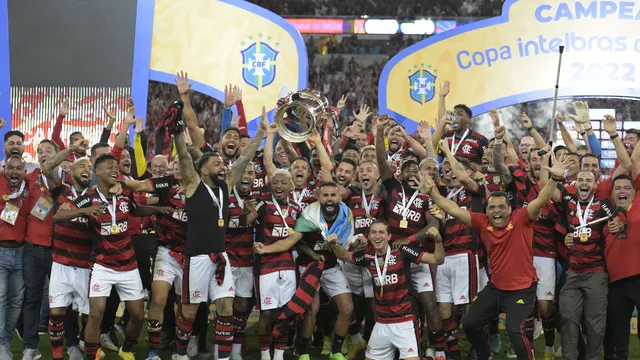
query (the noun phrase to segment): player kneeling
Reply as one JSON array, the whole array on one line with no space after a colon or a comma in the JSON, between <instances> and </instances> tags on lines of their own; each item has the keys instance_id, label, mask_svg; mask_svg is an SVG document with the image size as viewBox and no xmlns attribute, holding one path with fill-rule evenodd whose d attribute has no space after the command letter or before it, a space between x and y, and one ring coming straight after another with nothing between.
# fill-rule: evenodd
<instances>
[{"instance_id":1,"label":"player kneeling","mask_svg":"<svg viewBox=\"0 0 640 360\"><path fill-rule=\"evenodd\" d=\"M369 231L369 240L371 245L360 251L353 253L349 252L340 245L337 236L333 235L327 238L335 255L343 261L367 268L372 273L375 297L375 308L376 320L366 352L366 360L394 359L396 349L400 351L400 359L418 359L419 342L420 336L414 309L414 297L409 295L414 291L411 282L408 278L411 263L440 264L444 263L444 250L441 236L436 228L429 229L428 236L434 239L436 244L436 249L434 253L428 253L420 248L404 245L394 251L389 244L391 236L386 223L382 221L376 221L371 224Z\"/></svg>"}]
</instances>

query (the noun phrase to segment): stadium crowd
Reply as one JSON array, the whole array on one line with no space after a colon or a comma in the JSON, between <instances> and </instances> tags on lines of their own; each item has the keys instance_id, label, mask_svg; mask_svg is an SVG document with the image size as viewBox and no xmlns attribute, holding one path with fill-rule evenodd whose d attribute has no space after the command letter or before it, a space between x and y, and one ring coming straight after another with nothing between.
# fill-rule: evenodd
<instances>
[{"instance_id":1,"label":"stadium crowd","mask_svg":"<svg viewBox=\"0 0 640 360\"><path fill-rule=\"evenodd\" d=\"M22 321L22 360L42 359L38 335L43 297L49 302L48 332L53 360L63 359L65 345L70 360L97 359L114 350L123 360L135 359L134 349L145 326L147 334L144 357L159 360L165 349L173 359L188 359L206 351L208 304L215 304L212 351L218 359L242 359L248 317L254 305L259 310L258 339L261 360L282 360L287 343L292 343L299 360L309 360L311 343L318 344L331 360L355 359L364 352L367 359L462 359L458 334L461 328L473 348L466 358L486 360L502 351L497 316L506 312L505 328L511 344L503 348L511 358L532 359L535 328L544 329L544 360L556 358L556 333L560 338L562 359L598 359L603 348L607 359L628 359L631 314L640 301L640 255L633 231L640 223L636 193L640 171L639 130L629 129L621 135L615 118L607 114L601 125L614 145L618 164L609 179L600 175L601 144L594 132L586 101L573 102L573 112L555 118L566 145L549 147L524 111L518 126L529 134L514 145L497 111L490 111L495 136L490 140L473 130L475 120L469 106L445 102L452 84L443 80L438 87L438 123L433 131L424 121L412 135L390 117L369 112L366 84L375 83L377 69L346 63L349 73L362 72L343 87L327 90L321 73L314 73L312 83L331 97L341 125L340 137L330 122L300 143L287 142L264 111L256 135L249 135L239 86L229 86L220 105L192 91L186 72L177 74L170 98L158 84L151 84L154 155L147 161L142 124L134 117L135 107L130 103L114 144L107 143L116 119L111 116L100 141L92 144L78 131L63 140L59 132L69 109L68 100L62 102L51 139L40 139L37 164L23 160L24 136L18 129L5 133L0 194L0 359L12 359L11 342L18 321ZM571 117L586 143L582 146L564 132L564 116ZM210 122L218 106L222 112L219 129ZM116 322L118 303L125 302L126 313ZM43 296L45 277L49 277L48 293ZM235 105L240 117L232 117L231 106Z\"/></svg>"}]
</instances>

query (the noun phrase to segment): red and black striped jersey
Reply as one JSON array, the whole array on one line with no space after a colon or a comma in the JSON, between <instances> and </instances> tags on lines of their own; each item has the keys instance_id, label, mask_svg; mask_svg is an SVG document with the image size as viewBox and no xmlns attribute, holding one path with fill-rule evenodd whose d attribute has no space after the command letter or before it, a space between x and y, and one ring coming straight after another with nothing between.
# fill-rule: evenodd
<instances>
[{"instance_id":1,"label":"red and black striped jersey","mask_svg":"<svg viewBox=\"0 0 640 360\"><path fill-rule=\"evenodd\" d=\"M586 216L586 224L594 220L614 214L614 207L606 200L601 200L596 197L591 203L579 201L578 196L563 190L562 204L566 218L567 230L574 233L573 244L568 253L569 261L569 272L601 272L605 271L604 247L604 237L602 231L606 222L591 225L583 229L575 230L580 224L580 220L578 216L578 206L580 209L582 216Z\"/></svg>"},{"instance_id":2,"label":"red and black striped jersey","mask_svg":"<svg viewBox=\"0 0 640 360\"><path fill-rule=\"evenodd\" d=\"M383 280L379 279L376 267L376 256L375 249L371 246L352 254L353 262L359 266L366 267L372 275L374 288L376 321L382 323L397 323L415 319L415 309L414 297L410 295L413 291L410 275L410 264L419 263L423 253L422 249L404 245L399 249L391 251L386 273ZM378 256L380 271L383 272L386 255Z\"/></svg>"},{"instance_id":3,"label":"red and black striped jersey","mask_svg":"<svg viewBox=\"0 0 640 360\"><path fill-rule=\"evenodd\" d=\"M170 250L180 254L184 253L184 248L186 241L187 226L188 216L186 210L186 199L185 194L180 185L179 181L172 176L163 177L150 179L154 187L154 193L159 197L159 205L173 208L172 215L167 215L161 214L157 215L157 228L156 232L158 244Z\"/></svg>"},{"instance_id":4,"label":"red and black striped jersey","mask_svg":"<svg viewBox=\"0 0 640 360\"><path fill-rule=\"evenodd\" d=\"M443 138L447 141L448 145L451 146L455 136L455 142L452 152L454 156L458 156L465 158L474 163L480 164L485 151L488 145L488 140L482 135L468 128L468 133L467 133L461 137L456 136L454 131L450 130L446 132ZM440 155L442 155L442 150L440 150Z\"/></svg>"},{"instance_id":5,"label":"red and black striped jersey","mask_svg":"<svg viewBox=\"0 0 640 360\"><path fill-rule=\"evenodd\" d=\"M517 190L513 182L509 184L505 184L501 177L499 172L495 171L489 171L487 170L484 174L484 181L482 182L484 185L486 190L485 192L487 197L493 192L499 191L507 193L511 205L515 208L517 204L516 200L516 196Z\"/></svg>"},{"instance_id":6,"label":"red and black striped jersey","mask_svg":"<svg viewBox=\"0 0 640 360\"><path fill-rule=\"evenodd\" d=\"M253 252L254 228L256 224L240 225L240 217L243 211L244 201L253 198L259 198L260 194L253 192L247 195L240 195L240 200L236 197L233 191L229 194L229 220L225 237L226 251L232 267L249 267L253 266Z\"/></svg>"},{"instance_id":7,"label":"red and black striped jersey","mask_svg":"<svg viewBox=\"0 0 640 360\"><path fill-rule=\"evenodd\" d=\"M555 258L557 253L557 242L562 242L562 239L556 231L556 225L562 212L562 206L558 207L550 200L544 208L543 208L539 217L533 224L533 255L539 257ZM523 172L512 172L513 176L513 182L518 190L517 195L517 200L518 208L525 207L532 201L536 199L541 189L538 182L533 182L529 176Z\"/></svg>"},{"instance_id":8,"label":"red and black striped jersey","mask_svg":"<svg viewBox=\"0 0 640 360\"><path fill-rule=\"evenodd\" d=\"M301 209L296 205L290 201L287 205L279 204L282 214L277 209L270 195L266 199L257 205L258 219L259 224L256 229L257 237L257 241L267 245L269 245L286 238L290 235L289 229L293 230L297 219L301 214ZM275 254L265 254L260 256L260 274L266 274L278 271L287 270L295 270L295 265L291 249L287 251ZM286 221L286 227L284 223L283 216Z\"/></svg>"},{"instance_id":9,"label":"red and black striped jersey","mask_svg":"<svg viewBox=\"0 0 640 360\"><path fill-rule=\"evenodd\" d=\"M453 255L459 253L473 251L477 250L479 241L477 232L473 232L471 228L466 226L459 220L449 215L446 215L445 231L443 238L443 245L445 249L445 255ZM484 208L485 192L485 187L476 181L474 181L476 187L474 191L470 191L462 187L457 189L444 186L438 187L441 195L455 202L461 209L465 209L472 212L482 212Z\"/></svg>"},{"instance_id":10,"label":"red and black striped jersey","mask_svg":"<svg viewBox=\"0 0 640 360\"><path fill-rule=\"evenodd\" d=\"M264 154L264 150L258 150L255 155L253 160L254 164L254 168L255 178L251 190L254 193L261 194L265 194L266 189L266 185L265 180L267 176L263 161Z\"/></svg>"},{"instance_id":11,"label":"red and black striped jersey","mask_svg":"<svg viewBox=\"0 0 640 360\"><path fill-rule=\"evenodd\" d=\"M301 189L293 189L289 194L289 199L290 203L297 205L302 211L310 204L316 201L316 199L313 193L314 191L314 185L307 181L307 185Z\"/></svg>"},{"instance_id":12,"label":"red and black striped jersey","mask_svg":"<svg viewBox=\"0 0 640 360\"><path fill-rule=\"evenodd\" d=\"M354 221L354 235L365 234L373 221L384 217L383 202L382 198L374 194L363 196L362 190L358 188L352 187L348 189L350 194L346 203L350 209L351 209Z\"/></svg>"},{"instance_id":13,"label":"red and black striped jersey","mask_svg":"<svg viewBox=\"0 0 640 360\"><path fill-rule=\"evenodd\" d=\"M409 237L427 226L426 216L430 215L429 208L431 199L423 194L418 194L413 201L409 204L414 192L419 190L410 189L408 185L404 184L393 177L391 177L383 182L387 195L384 202L384 214L391 230L392 241ZM401 227L404 209L403 205L403 188L404 186L405 204L408 208L406 214L407 227ZM421 246L424 244L410 244L413 245Z\"/></svg>"},{"instance_id":14,"label":"red and black striped jersey","mask_svg":"<svg viewBox=\"0 0 640 360\"><path fill-rule=\"evenodd\" d=\"M69 266L81 268L90 268L91 264L91 256L93 244L93 232L89 228L89 220L85 217L78 217L67 221L55 223L53 233L53 240L52 259L57 263ZM58 195L56 201L57 209L64 204L67 204L73 208L77 208L74 203L78 195L82 196L83 193L74 192L69 182L64 182L53 190L54 195Z\"/></svg>"},{"instance_id":15,"label":"red and black striped jersey","mask_svg":"<svg viewBox=\"0 0 640 360\"><path fill-rule=\"evenodd\" d=\"M133 211L137 206L132 193L130 189L123 189L121 194L114 196L105 195L106 202L102 200L97 188L93 188L84 195L79 197L73 202L76 207L81 208L85 208L93 206L105 206L101 214L95 219L89 219L89 229L94 235L94 243L92 257L96 263L117 271L127 271L137 269L137 264L135 254L130 236L128 230L128 223L129 213ZM115 214L115 227L112 226L112 216L107 207L110 207ZM115 211L113 208L113 198L115 197Z\"/></svg>"}]
</instances>

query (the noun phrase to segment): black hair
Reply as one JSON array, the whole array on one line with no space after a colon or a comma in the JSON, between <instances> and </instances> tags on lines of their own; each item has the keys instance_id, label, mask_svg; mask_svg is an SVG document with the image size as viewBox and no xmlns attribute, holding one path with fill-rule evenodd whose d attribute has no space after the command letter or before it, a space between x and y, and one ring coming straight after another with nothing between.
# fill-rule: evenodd
<instances>
[{"instance_id":1,"label":"black hair","mask_svg":"<svg viewBox=\"0 0 640 360\"><path fill-rule=\"evenodd\" d=\"M242 139L247 138L251 139L251 137L247 134L241 134L240 137Z\"/></svg>"},{"instance_id":2,"label":"black hair","mask_svg":"<svg viewBox=\"0 0 640 360\"><path fill-rule=\"evenodd\" d=\"M595 158L598 162L599 164L599 159L598 156L593 153L587 153L580 157L579 164L581 169L583 161L583 159L588 158Z\"/></svg>"},{"instance_id":3,"label":"black hair","mask_svg":"<svg viewBox=\"0 0 640 360\"><path fill-rule=\"evenodd\" d=\"M23 142L25 137L24 133L18 130L12 130L7 132L6 132L4 136L4 142L6 143L10 137L15 136L16 136L20 137Z\"/></svg>"},{"instance_id":4,"label":"black hair","mask_svg":"<svg viewBox=\"0 0 640 360\"><path fill-rule=\"evenodd\" d=\"M555 147L554 146L553 151L554 155L556 155L558 151L562 150L566 150L569 151L569 150L566 146L562 145L559 145Z\"/></svg>"},{"instance_id":5,"label":"black hair","mask_svg":"<svg viewBox=\"0 0 640 360\"><path fill-rule=\"evenodd\" d=\"M487 199L487 203L491 198L496 197L500 197L504 198L506 203L510 206L511 206L508 194L506 192L500 191L495 191L490 193Z\"/></svg>"},{"instance_id":6,"label":"black hair","mask_svg":"<svg viewBox=\"0 0 640 360\"><path fill-rule=\"evenodd\" d=\"M116 157L111 154L104 154L100 156L94 161L93 167L96 168L102 163L109 160L112 160L117 162Z\"/></svg>"},{"instance_id":7,"label":"black hair","mask_svg":"<svg viewBox=\"0 0 640 360\"><path fill-rule=\"evenodd\" d=\"M98 149L106 147L110 148L109 144L104 142L99 142L95 144L91 147L91 153L92 157L96 152L97 150Z\"/></svg>"},{"instance_id":8,"label":"black hair","mask_svg":"<svg viewBox=\"0 0 640 360\"><path fill-rule=\"evenodd\" d=\"M72 132L69 136L69 141L71 145L72 142L72 138L73 136L78 134L82 135L82 132L78 131L74 131L76 132Z\"/></svg>"},{"instance_id":9,"label":"black hair","mask_svg":"<svg viewBox=\"0 0 640 360\"><path fill-rule=\"evenodd\" d=\"M42 144L45 143L52 145L54 148L55 152L58 152L59 150L59 146L53 141L49 139L44 139L39 143L38 148L39 149Z\"/></svg>"},{"instance_id":10,"label":"black hair","mask_svg":"<svg viewBox=\"0 0 640 360\"><path fill-rule=\"evenodd\" d=\"M338 188L338 187L337 183L331 181L322 183L319 188L320 192L324 187L333 187Z\"/></svg>"},{"instance_id":11,"label":"black hair","mask_svg":"<svg viewBox=\"0 0 640 360\"><path fill-rule=\"evenodd\" d=\"M298 156L294 158L292 162L291 160L291 165L293 165L296 161L301 160L305 162L305 164L306 162L308 169L310 165L310 161L305 157L302 156Z\"/></svg>"},{"instance_id":12,"label":"black hair","mask_svg":"<svg viewBox=\"0 0 640 360\"><path fill-rule=\"evenodd\" d=\"M414 157L419 158L417 154L410 150L406 150L408 151L404 151L401 156L401 160L403 160L409 157Z\"/></svg>"},{"instance_id":13,"label":"black hair","mask_svg":"<svg viewBox=\"0 0 640 360\"><path fill-rule=\"evenodd\" d=\"M463 104L459 104L454 106L454 109L461 109L467 114L469 118L472 118L472 111L467 105Z\"/></svg>"},{"instance_id":14,"label":"black hair","mask_svg":"<svg viewBox=\"0 0 640 360\"><path fill-rule=\"evenodd\" d=\"M342 152L343 153L347 151L348 150L354 150L359 153L359 151L358 147L350 143L346 145Z\"/></svg>"},{"instance_id":15,"label":"black hair","mask_svg":"<svg viewBox=\"0 0 640 360\"><path fill-rule=\"evenodd\" d=\"M628 180L635 189L635 185L633 180L629 175L625 174L620 174L613 179L612 184L612 190L615 185L616 181L621 180Z\"/></svg>"},{"instance_id":16,"label":"black hair","mask_svg":"<svg viewBox=\"0 0 640 360\"><path fill-rule=\"evenodd\" d=\"M230 127L226 129L225 130L222 134L221 139L226 135L226 133L230 131L234 131L237 132L240 137L242 136L241 130L239 128L235 127Z\"/></svg>"},{"instance_id":17,"label":"black hair","mask_svg":"<svg viewBox=\"0 0 640 360\"><path fill-rule=\"evenodd\" d=\"M640 138L640 130L636 129L629 129L625 131L625 135L628 134L634 134Z\"/></svg>"},{"instance_id":18,"label":"black hair","mask_svg":"<svg viewBox=\"0 0 640 360\"><path fill-rule=\"evenodd\" d=\"M202 168L206 163L209 159L215 156L220 156L220 154L216 152L207 152L200 157L195 164L195 169L200 176Z\"/></svg>"},{"instance_id":19,"label":"black hair","mask_svg":"<svg viewBox=\"0 0 640 360\"><path fill-rule=\"evenodd\" d=\"M352 159L348 158L343 158L338 165L341 163L347 163L353 166L354 170L357 169L357 164Z\"/></svg>"},{"instance_id":20,"label":"black hair","mask_svg":"<svg viewBox=\"0 0 640 360\"><path fill-rule=\"evenodd\" d=\"M419 167L419 163L411 159L410 159L403 162L402 161L401 167L401 171L402 171L412 164L414 164Z\"/></svg>"}]
</instances>

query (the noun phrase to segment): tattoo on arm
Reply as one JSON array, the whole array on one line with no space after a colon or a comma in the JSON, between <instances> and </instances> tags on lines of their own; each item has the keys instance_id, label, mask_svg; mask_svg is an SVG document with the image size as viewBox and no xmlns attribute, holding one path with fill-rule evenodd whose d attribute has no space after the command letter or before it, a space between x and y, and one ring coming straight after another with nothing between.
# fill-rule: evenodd
<instances>
[{"instance_id":1,"label":"tattoo on arm","mask_svg":"<svg viewBox=\"0 0 640 360\"><path fill-rule=\"evenodd\" d=\"M57 184L60 179L56 170L61 163L73 153L72 148L67 148L55 154L53 158L48 159L43 165L43 169L42 170L44 175L51 184Z\"/></svg>"},{"instance_id":2,"label":"tattoo on arm","mask_svg":"<svg viewBox=\"0 0 640 360\"><path fill-rule=\"evenodd\" d=\"M388 162L386 159L386 149L384 141L384 132L382 128L378 126L375 143L376 152L376 156L380 172L381 179L385 180L389 177L390 173L390 167Z\"/></svg>"},{"instance_id":3,"label":"tattoo on arm","mask_svg":"<svg viewBox=\"0 0 640 360\"><path fill-rule=\"evenodd\" d=\"M257 150L263 138L264 134L264 130L260 129L255 136L247 146L245 146L238 159L231 170L227 179L227 184L230 191L240 179L246 167L249 162L253 157Z\"/></svg>"},{"instance_id":4,"label":"tattoo on arm","mask_svg":"<svg viewBox=\"0 0 640 360\"><path fill-rule=\"evenodd\" d=\"M502 180L505 184L510 184L512 181L512 175L509 169L504 163L503 158L504 160L502 149L502 144L495 143L493 151L493 162L494 168L498 171Z\"/></svg>"},{"instance_id":5,"label":"tattoo on arm","mask_svg":"<svg viewBox=\"0 0 640 360\"><path fill-rule=\"evenodd\" d=\"M192 159L187 150L187 147L184 139L184 135L182 133L174 136L177 154L179 159L179 164L180 172L182 179L186 185L195 184L199 181L199 177L194 167Z\"/></svg>"}]
</instances>

